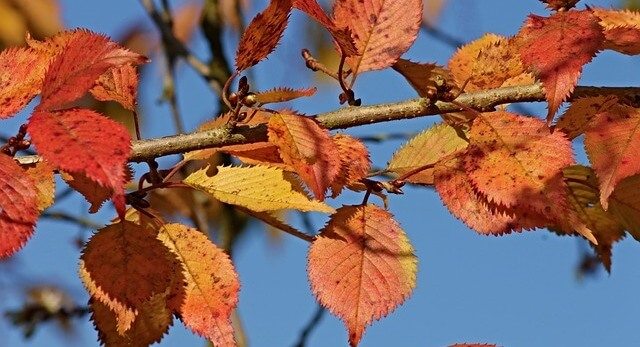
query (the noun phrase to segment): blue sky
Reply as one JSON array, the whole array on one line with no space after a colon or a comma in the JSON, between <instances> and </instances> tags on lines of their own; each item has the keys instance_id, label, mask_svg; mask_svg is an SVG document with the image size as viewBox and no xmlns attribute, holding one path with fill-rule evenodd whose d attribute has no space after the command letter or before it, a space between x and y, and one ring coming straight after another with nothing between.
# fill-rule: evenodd
<instances>
[{"instance_id":1,"label":"blue sky","mask_svg":"<svg viewBox=\"0 0 640 347\"><path fill-rule=\"evenodd\" d=\"M635 297L640 290L639 246L635 240L627 238L615 246L612 273L576 281L575 270L579 257L586 246L575 239L538 231L496 238L477 235L448 213L433 190L408 188L405 195L390 197L390 209L409 235L419 258L418 285L412 297L388 317L369 327L360 346L443 346L456 342L490 342L505 346L640 346L635 314L640 313L640 303ZM292 346L317 307L309 288L305 271L307 243L285 235L279 245L271 244L262 228L252 228L237 249L234 259L242 284L239 308L251 346ZM78 232L77 226L42 220L34 237L17 258L11 272L1 269L0 308L14 308L21 302L20 289L32 283L45 282L63 286L81 303L88 297L76 275L79 252L72 241ZM468 42L488 32L510 35L516 32L528 13L547 14L538 1L453 0L440 17L439 28ZM129 23L147 19L137 0L91 1L62 0L64 21L68 27L83 27L117 37ZM313 83L312 73L305 69L298 52L305 46L301 34L305 17L296 13L279 51L254 69L254 85L264 88L285 85L300 87ZM580 85L637 85L640 80L640 59L606 51L585 67ZM75 321L77 329L75 337L65 339L51 326L43 326L29 342L4 320L0 322L0 346L95 346L96 335L88 319ZM187 67L179 72L178 91L187 129L191 130L214 113L215 97ZM414 97L414 93L399 76L389 71L367 73L357 80L356 91L366 104L396 101ZM171 134L174 130L166 107L155 103L160 93L159 69L157 65L151 67L140 97L147 116L143 136L150 137ZM347 335L341 321L326 314L311 336L308 346L347 346ZM445 63L454 50L421 33L416 45L405 55L413 60ZM435 117L362 127L348 132L355 135L417 131L434 122ZM337 88L323 84L315 98L293 105L304 113L312 114L337 108ZM202 346L204 341L186 330L176 321L161 346ZM374 166L384 166L401 141L370 145ZM58 207L83 215L89 206L79 197ZM4 125L1 133L13 133L13 127L26 119L26 114ZM362 196L348 194L341 200L330 202L335 205L360 201ZM542 104L526 106L540 116L547 114ZM589 1L590 6L614 6L618 1ZM94 218L103 222L109 219L113 211L107 209ZM318 229L326 222L324 217L315 214L313 221ZM263 9L265 1L255 1L250 13ZM202 42L194 42L197 54L206 54Z\"/></svg>"}]
</instances>

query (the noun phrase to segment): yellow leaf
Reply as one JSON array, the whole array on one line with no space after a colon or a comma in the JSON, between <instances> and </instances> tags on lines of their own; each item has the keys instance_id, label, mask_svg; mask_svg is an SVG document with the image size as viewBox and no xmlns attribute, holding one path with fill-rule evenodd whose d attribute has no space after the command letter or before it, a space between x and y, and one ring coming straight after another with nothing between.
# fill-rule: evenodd
<instances>
[{"instance_id":1,"label":"yellow leaf","mask_svg":"<svg viewBox=\"0 0 640 347\"><path fill-rule=\"evenodd\" d=\"M208 176L209 167L195 172L188 176L183 182L189 185L210 194L215 198L226 203L237 205L259 212L286 209L295 209L303 211L316 211L329 213L333 211L331 207L319 201L310 199L295 179L289 174L279 169L264 166L244 167L224 167L220 166L216 175Z\"/></svg>"}]
</instances>

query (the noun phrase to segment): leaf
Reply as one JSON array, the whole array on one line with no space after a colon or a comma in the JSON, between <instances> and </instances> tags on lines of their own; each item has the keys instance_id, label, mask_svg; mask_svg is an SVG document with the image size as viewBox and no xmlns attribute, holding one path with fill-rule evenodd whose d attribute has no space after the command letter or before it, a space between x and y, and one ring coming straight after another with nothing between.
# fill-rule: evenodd
<instances>
[{"instance_id":1,"label":"leaf","mask_svg":"<svg viewBox=\"0 0 640 347\"><path fill-rule=\"evenodd\" d=\"M391 1L369 0L338 0L334 6L334 21L336 26L340 28L346 27L351 31L351 35L358 50L358 54L348 58L347 61L354 76L353 83L358 74L366 71L383 69L391 66L408 50L417 37L422 19L422 0L401 0Z\"/></svg>"},{"instance_id":2,"label":"leaf","mask_svg":"<svg viewBox=\"0 0 640 347\"><path fill-rule=\"evenodd\" d=\"M390 213L374 205L344 206L338 209L310 247L308 257L308 274L314 294L322 305L344 322L349 332L349 341L352 347L358 344L367 326L390 313L412 293L416 283L417 259L406 235Z\"/></svg>"},{"instance_id":3,"label":"leaf","mask_svg":"<svg viewBox=\"0 0 640 347\"><path fill-rule=\"evenodd\" d=\"M42 101L38 106L38 110L51 110L58 109L78 99L91 89L99 77L113 67L128 64L140 64L146 62L147 58L124 49L104 36L87 31L69 32L70 37L66 43L63 50L59 53L51 64L45 76L42 89Z\"/></svg>"},{"instance_id":4,"label":"leaf","mask_svg":"<svg viewBox=\"0 0 640 347\"><path fill-rule=\"evenodd\" d=\"M509 81L514 81L515 77L524 76L517 82L523 84L530 84L534 83L534 78L524 70L517 48L510 39L494 34L486 34L480 38L458 49L449 61L448 66L458 86L462 86L466 82L465 91L470 92L501 87Z\"/></svg>"},{"instance_id":5,"label":"leaf","mask_svg":"<svg viewBox=\"0 0 640 347\"><path fill-rule=\"evenodd\" d=\"M127 128L93 111L86 109L71 109L62 111L46 112L34 112L28 123L28 131L37 150L52 166L70 173L81 173L98 184L113 191L113 199L118 213L122 215L125 206L124 187L126 176L126 164L131 152L131 141Z\"/></svg>"},{"instance_id":6,"label":"leaf","mask_svg":"<svg viewBox=\"0 0 640 347\"><path fill-rule=\"evenodd\" d=\"M196 333L209 339L217 347L235 346L234 335L230 317L238 302L238 294L240 286L237 275L229 256L216 246L203 234L197 230L178 224L166 224L157 238L175 255L182 267L182 271L185 281L180 293L169 303L187 327Z\"/></svg>"},{"instance_id":7,"label":"leaf","mask_svg":"<svg viewBox=\"0 0 640 347\"><path fill-rule=\"evenodd\" d=\"M640 175L635 175L622 180L618 185L610 197L610 210L618 219L635 239L640 241L640 194L637 193L640 189Z\"/></svg>"},{"instance_id":8,"label":"leaf","mask_svg":"<svg viewBox=\"0 0 640 347\"><path fill-rule=\"evenodd\" d=\"M117 324L117 315L105 304L96 300L90 300L89 306L92 312L91 319L98 333L98 337L101 343L107 346L135 346L146 347L161 340L172 324L173 318L172 312L166 308L166 294L163 293L155 295L141 306L137 315L130 329L121 335L118 331Z\"/></svg>"},{"instance_id":9,"label":"leaf","mask_svg":"<svg viewBox=\"0 0 640 347\"><path fill-rule=\"evenodd\" d=\"M563 9L568 9L572 8L576 5L579 0L541 0L541 2L545 3L548 8L552 9L557 11Z\"/></svg>"},{"instance_id":10,"label":"leaf","mask_svg":"<svg viewBox=\"0 0 640 347\"><path fill-rule=\"evenodd\" d=\"M604 48L614 50L624 54L633 55L640 54L640 12L625 10L617 10L594 8L593 11L594 15L599 18L599 24L603 27L605 38Z\"/></svg>"},{"instance_id":11,"label":"leaf","mask_svg":"<svg viewBox=\"0 0 640 347\"><path fill-rule=\"evenodd\" d=\"M83 195L83 196L90 204L89 213L97 213L102 206L104 202L108 200L113 194L113 189L99 185L82 173L73 173L61 172L61 178L73 189Z\"/></svg>"},{"instance_id":12,"label":"leaf","mask_svg":"<svg viewBox=\"0 0 640 347\"><path fill-rule=\"evenodd\" d=\"M236 56L236 71L242 71L256 64L268 56L275 48L280 40L287 25L289 16L292 8L292 0L271 0L270 4L264 12L258 14L251 22L243 34L238 45Z\"/></svg>"},{"instance_id":13,"label":"leaf","mask_svg":"<svg viewBox=\"0 0 640 347\"><path fill-rule=\"evenodd\" d=\"M209 167L199 170L191 174L184 180L185 184L208 193L218 200L229 204L238 205L257 212L271 211L283 209L296 209L302 211L316 211L328 213L334 211L331 207L319 201L310 200L294 178L280 169L262 166L246 167L228 167L218 166L218 173L213 176L208 175Z\"/></svg>"},{"instance_id":14,"label":"leaf","mask_svg":"<svg viewBox=\"0 0 640 347\"><path fill-rule=\"evenodd\" d=\"M475 188L491 202L510 208L516 207L520 210L532 210L559 224L563 230L576 230L593 242L593 235L572 211L567 200L567 189L562 179L562 169L566 166L573 164L573 154L571 144L561 132L551 133L542 121L536 118L530 118L503 111L480 114L475 120L469 134L470 144L464 159L464 166Z\"/></svg>"},{"instance_id":15,"label":"leaf","mask_svg":"<svg viewBox=\"0 0 640 347\"><path fill-rule=\"evenodd\" d=\"M497 345L496 344L480 343L457 343L449 346L450 347L497 347Z\"/></svg>"},{"instance_id":16,"label":"leaf","mask_svg":"<svg viewBox=\"0 0 640 347\"><path fill-rule=\"evenodd\" d=\"M136 68L130 64L124 64L110 69L99 77L94 87L90 91L95 98L102 101L113 101L117 102L127 109L132 111L136 110L138 82L138 74Z\"/></svg>"},{"instance_id":17,"label":"leaf","mask_svg":"<svg viewBox=\"0 0 640 347\"><path fill-rule=\"evenodd\" d=\"M81 278L92 296L103 303L109 305L112 310L117 311L123 307L138 314L140 310L154 295L164 293L170 288L170 284L177 269L172 254L156 237L158 230L149 224L141 223L139 224L125 220L106 226L93 235L86 245L81 256ZM120 333L129 330L126 324L118 329ZM113 307L114 302L119 305Z\"/></svg>"},{"instance_id":18,"label":"leaf","mask_svg":"<svg viewBox=\"0 0 640 347\"><path fill-rule=\"evenodd\" d=\"M358 50L351 36L351 31L346 28L338 28L321 7L316 0L293 0L293 7L298 9L304 12L319 23L326 29L327 29L333 38L341 53L347 56L358 55Z\"/></svg>"},{"instance_id":19,"label":"leaf","mask_svg":"<svg viewBox=\"0 0 640 347\"><path fill-rule=\"evenodd\" d=\"M340 170L338 148L331 139L328 131L320 126L313 118L292 114L275 114L269 119L268 128L268 137L270 142L278 146L281 157L284 163L293 167L295 171L310 188L318 200L323 201L327 190L335 180Z\"/></svg>"},{"instance_id":20,"label":"leaf","mask_svg":"<svg viewBox=\"0 0 640 347\"><path fill-rule=\"evenodd\" d=\"M564 132L569 139L573 139L581 135L589 128L593 126L592 121L596 115L615 106L618 102L618 98L612 94L606 96L584 97L572 101L569 107L561 117L559 118L555 128Z\"/></svg>"},{"instance_id":21,"label":"leaf","mask_svg":"<svg viewBox=\"0 0 640 347\"><path fill-rule=\"evenodd\" d=\"M317 90L315 87L303 89L294 89L286 87L281 88L276 88L261 92L256 93L256 99L258 104L263 105L273 103L278 103L290 101L296 99L303 97L309 97L315 94Z\"/></svg>"},{"instance_id":22,"label":"leaf","mask_svg":"<svg viewBox=\"0 0 640 347\"><path fill-rule=\"evenodd\" d=\"M576 165L567 167L563 171L563 175L570 191L569 199L574 209L580 218L593 233L595 238L599 243L594 247L601 261L609 273L611 269L611 249L613 244L621 239L626 235L623 227L613 214L604 210L599 202L599 192L597 188L597 180L595 174L592 169L584 166Z\"/></svg>"},{"instance_id":23,"label":"leaf","mask_svg":"<svg viewBox=\"0 0 640 347\"><path fill-rule=\"evenodd\" d=\"M31 176L25 175L21 167L15 162L13 158L1 153L0 154L0 259L6 258L11 256L24 246L33 233L34 226L38 217L38 204L37 189Z\"/></svg>"},{"instance_id":24,"label":"leaf","mask_svg":"<svg viewBox=\"0 0 640 347\"><path fill-rule=\"evenodd\" d=\"M34 50L27 48L10 48L0 52L0 119L8 118L12 116L27 105L39 92L41 88L47 66L47 57Z\"/></svg>"},{"instance_id":25,"label":"leaf","mask_svg":"<svg viewBox=\"0 0 640 347\"><path fill-rule=\"evenodd\" d=\"M24 173L30 177L35 184L35 188L37 195L37 201L38 211L41 212L53 205L55 197L55 184L53 168L46 162L41 160L34 164L26 166L22 166Z\"/></svg>"},{"instance_id":26,"label":"leaf","mask_svg":"<svg viewBox=\"0 0 640 347\"><path fill-rule=\"evenodd\" d=\"M549 17L530 15L522 28L516 37L523 63L543 84L548 105L547 121L549 124L560 105L574 89L582 70L582 66L590 61L602 47L604 40L604 35L596 17L588 10L581 11L572 10L564 12L558 12Z\"/></svg>"},{"instance_id":27,"label":"leaf","mask_svg":"<svg viewBox=\"0 0 640 347\"><path fill-rule=\"evenodd\" d=\"M434 166L438 161L467 147L468 143L458 135L455 129L445 124L438 124L415 136L406 143L396 152L388 163L387 170L399 176L409 173L416 170L421 170L406 178L405 180L412 183L430 185L434 183Z\"/></svg>"},{"instance_id":28,"label":"leaf","mask_svg":"<svg viewBox=\"0 0 640 347\"><path fill-rule=\"evenodd\" d=\"M332 139L338 150L340 161L340 171L331 186L333 198L337 197L345 186L355 183L368 176L371 168L371 164L369 156L369 151L363 142L346 134L336 134Z\"/></svg>"},{"instance_id":29,"label":"leaf","mask_svg":"<svg viewBox=\"0 0 640 347\"><path fill-rule=\"evenodd\" d=\"M401 74L407 80L420 96L431 98L434 92L441 90L453 90L457 88L449 70L435 64L429 63L417 63L403 59L400 59L392 65L393 69Z\"/></svg>"},{"instance_id":30,"label":"leaf","mask_svg":"<svg viewBox=\"0 0 640 347\"><path fill-rule=\"evenodd\" d=\"M604 208L608 210L608 199L615 187L622 179L640 173L640 161L636 158L640 150L640 110L629 106L619 105L603 111L596 116L591 127L585 132L585 149L600 182L600 202Z\"/></svg>"}]
</instances>

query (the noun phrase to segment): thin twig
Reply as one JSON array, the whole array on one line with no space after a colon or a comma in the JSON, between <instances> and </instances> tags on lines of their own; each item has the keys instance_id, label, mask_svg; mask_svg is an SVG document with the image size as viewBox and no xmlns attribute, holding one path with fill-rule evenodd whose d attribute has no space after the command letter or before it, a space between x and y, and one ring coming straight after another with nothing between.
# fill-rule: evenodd
<instances>
[{"instance_id":1,"label":"thin twig","mask_svg":"<svg viewBox=\"0 0 640 347\"><path fill-rule=\"evenodd\" d=\"M316 310L313 315L309 321L304 327L301 332L297 342L294 345L294 347L305 347L308 339L310 335L320 323L326 311L322 306L318 305Z\"/></svg>"},{"instance_id":2,"label":"thin twig","mask_svg":"<svg viewBox=\"0 0 640 347\"><path fill-rule=\"evenodd\" d=\"M83 217L77 216L72 215L65 212L57 211L45 211L41 216L41 218L44 218L58 221L62 221L72 223L84 228L96 230L102 228L104 225Z\"/></svg>"}]
</instances>

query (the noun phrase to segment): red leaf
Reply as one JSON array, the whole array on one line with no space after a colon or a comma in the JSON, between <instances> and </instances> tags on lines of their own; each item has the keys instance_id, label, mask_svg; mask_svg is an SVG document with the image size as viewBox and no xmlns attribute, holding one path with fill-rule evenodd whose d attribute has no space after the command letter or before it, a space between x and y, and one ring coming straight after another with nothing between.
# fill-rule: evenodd
<instances>
[{"instance_id":1,"label":"red leaf","mask_svg":"<svg viewBox=\"0 0 640 347\"><path fill-rule=\"evenodd\" d=\"M416 285L417 260L407 237L390 213L374 205L344 206L337 210L316 240L311 245L308 256L308 273L313 292L321 304L343 320L349 331L349 341L352 347L358 344L367 326L390 313L410 295Z\"/></svg>"},{"instance_id":2,"label":"red leaf","mask_svg":"<svg viewBox=\"0 0 640 347\"><path fill-rule=\"evenodd\" d=\"M140 64L146 62L146 58L121 47L104 36L87 31L69 32L70 37L65 47L57 56L50 66L45 77L42 89L42 100L38 108L42 110L51 110L58 109L78 99L91 89L100 76L112 67L127 64Z\"/></svg>"},{"instance_id":3,"label":"red leaf","mask_svg":"<svg viewBox=\"0 0 640 347\"><path fill-rule=\"evenodd\" d=\"M24 246L33 233L34 226L38 217L38 203L36 185L29 175L26 175L19 165L10 157L0 153L0 259L8 257L12 255Z\"/></svg>"},{"instance_id":4,"label":"red leaf","mask_svg":"<svg viewBox=\"0 0 640 347\"><path fill-rule=\"evenodd\" d=\"M335 25L340 28L345 27L349 29L359 53L346 59L352 70L354 77L358 74L365 71L382 69L393 65L408 49L413 43L417 37L422 19L422 0L399 0L391 1L369 0L340 0L335 3L334 10Z\"/></svg>"},{"instance_id":5,"label":"red leaf","mask_svg":"<svg viewBox=\"0 0 640 347\"><path fill-rule=\"evenodd\" d=\"M102 101L115 101L119 103L128 110L135 111L137 99L138 79L138 74L136 68L130 64L124 65L112 68L99 77L95 85L90 91L95 98Z\"/></svg>"},{"instance_id":6,"label":"red leaf","mask_svg":"<svg viewBox=\"0 0 640 347\"><path fill-rule=\"evenodd\" d=\"M10 48L0 52L0 119L8 118L17 112L25 106L39 93L47 66L47 57L34 50L27 48Z\"/></svg>"},{"instance_id":7,"label":"red leaf","mask_svg":"<svg viewBox=\"0 0 640 347\"><path fill-rule=\"evenodd\" d=\"M256 64L260 61L268 56L276 47L287 25L292 6L292 0L271 0L270 4L264 12L258 14L251 22L241 37L236 55L236 67L237 71L242 71Z\"/></svg>"},{"instance_id":8,"label":"red leaf","mask_svg":"<svg viewBox=\"0 0 640 347\"><path fill-rule=\"evenodd\" d=\"M323 128L314 120L305 116L289 114L274 114L269 121L268 126L269 141L279 147L281 157L285 164L291 165L302 179L311 189L318 200L323 201L325 197L325 193L334 181L340 171L340 160L337 147L331 139L327 130Z\"/></svg>"},{"instance_id":9,"label":"red leaf","mask_svg":"<svg viewBox=\"0 0 640 347\"><path fill-rule=\"evenodd\" d=\"M520 54L524 65L542 81L549 106L547 120L549 124L560 105L574 89L582 70L582 66L590 61L602 47L604 40L602 28L598 23L598 19L589 11L579 11L572 10L565 12L558 12L549 17L530 15L528 19L516 37L517 43L520 48Z\"/></svg>"},{"instance_id":10,"label":"red leaf","mask_svg":"<svg viewBox=\"0 0 640 347\"><path fill-rule=\"evenodd\" d=\"M50 112L35 112L29 120L28 130L39 153L50 163L60 169L72 173L81 173L101 186L112 189L114 203L119 214L123 215L125 206L124 188L126 173L126 164L131 152L131 141L127 128L93 111L86 109L70 109L70 110Z\"/></svg>"},{"instance_id":11,"label":"red leaf","mask_svg":"<svg viewBox=\"0 0 640 347\"><path fill-rule=\"evenodd\" d=\"M346 28L338 28L316 1L317 0L294 0L292 5L296 8L304 12L314 19L329 31L341 52L346 56L351 56L359 53L351 36L351 31Z\"/></svg>"}]
</instances>

